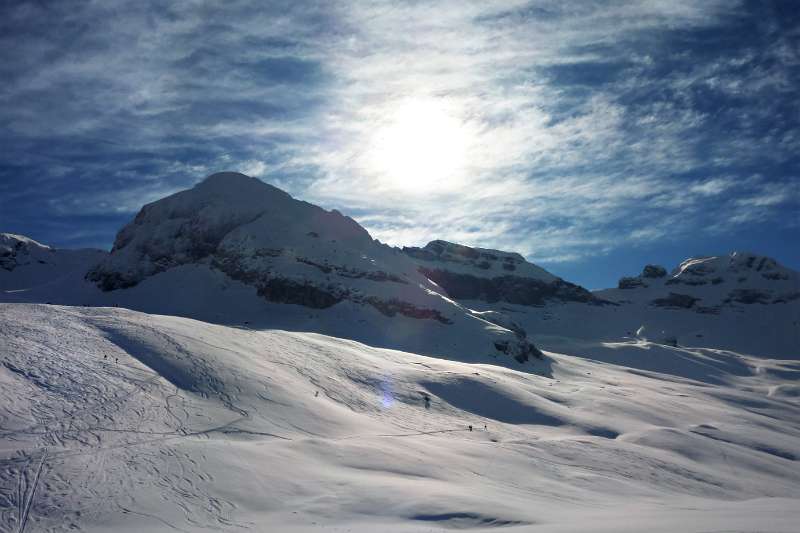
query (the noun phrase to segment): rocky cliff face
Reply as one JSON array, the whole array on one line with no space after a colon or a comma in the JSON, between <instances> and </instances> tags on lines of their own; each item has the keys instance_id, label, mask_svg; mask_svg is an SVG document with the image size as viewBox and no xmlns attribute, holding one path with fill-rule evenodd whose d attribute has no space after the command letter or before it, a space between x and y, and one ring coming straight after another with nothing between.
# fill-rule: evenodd
<instances>
[{"instance_id":1,"label":"rocky cliff face","mask_svg":"<svg viewBox=\"0 0 800 533\"><path fill-rule=\"evenodd\" d=\"M458 300L479 300L490 303L503 302L531 306L542 306L549 302L569 301L587 303L603 303L587 290L577 285L568 282L527 261L519 254L487 249L469 247L438 240L428 243L424 248L408 247L402 250L417 263L419 271L446 291L447 295Z\"/></svg>"},{"instance_id":2,"label":"rocky cliff face","mask_svg":"<svg viewBox=\"0 0 800 533\"><path fill-rule=\"evenodd\" d=\"M2 233L0 236L0 269L10 272L14 270L19 266L24 266L34 264L48 264L48 260L52 260L54 256L54 250L48 246L39 243L26 237L12 234Z\"/></svg>"},{"instance_id":3,"label":"rocky cliff face","mask_svg":"<svg viewBox=\"0 0 800 533\"><path fill-rule=\"evenodd\" d=\"M64 278L75 272L80 272L81 276L90 266L106 255L104 251L91 249L75 250L66 250L56 249L24 236L5 233L0 233L0 291L17 291L26 290Z\"/></svg>"},{"instance_id":4,"label":"rocky cliff face","mask_svg":"<svg viewBox=\"0 0 800 533\"><path fill-rule=\"evenodd\" d=\"M366 230L349 217L294 199L286 193L253 178L234 173L214 174L193 188L144 206L135 219L119 232L111 254L89 271L86 278L106 292L129 289L152 277L184 265L198 265L221 272L232 279L254 287L259 296L270 302L303 306L311 309L325 310L344 302L351 304L350 309L368 309L386 316L435 323L454 331L466 329L483 335L487 353L513 357L520 362L541 354L524 337L493 322L474 315L442 294L442 290L420 273L415 262L400 251L373 240Z\"/></svg>"},{"instance_id":5,"label":"rocky cliff face","mask_svg":"<svg viewBox=\"0 0 800 533\"><path fill-rule=\"evenodd\" d=\"M621 278L617 290L603 291L602 296L628 304L632 300L646 300L651 306L675 309L689 309L699 313L717 314L726 309L744 305L785 303L800 299L800 276L795 272L781 265L771 258L747 252L734 252L726 256L714 256L686 259L668 275L665 268L654 265L647 265L639 276Z\"/></svg>"}]
</instances>

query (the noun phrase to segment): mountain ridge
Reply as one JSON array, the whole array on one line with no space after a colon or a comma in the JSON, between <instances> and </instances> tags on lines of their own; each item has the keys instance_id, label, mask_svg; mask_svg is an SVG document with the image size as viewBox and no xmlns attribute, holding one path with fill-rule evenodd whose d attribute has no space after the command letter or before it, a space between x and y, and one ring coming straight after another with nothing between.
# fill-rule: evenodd
<instances>
[{"instance_id":1,"label":"mountain ridge","mask_svg":"<svg viewBox=\"0 0 800 533\"><path fill-rule=\"evenodd\" d=\"M670 272L658 265L646 265L639 276L621 278L618 288L591 291L555 276L516 253L435 240L422 247L394 248L376 241L354 219L294 198L280 189L244 174L225 172L211 175L193 187L148 204L119 231L111 252L93 251L76 256L68 273L58 277L39 268L25 283L12 281L35 267L29 262L15 272L0 269L0 296L6 301L54 302L75 305L121 305L136 309L227 323L238 320L267 327L306 328L389 347L422 350L429 344L433 352L458 357L461 350L499 357L524 362L542 355L530 340L555 333L581 336L581 331L613 338L639 330L655 310L664 310L646 330L692 330L693 343L702 338L693 318L679 317L690 324L675 328L675 310L695 315L729 315L747 305L790 305L789 321L780 328L790 328L800 293L799 275L768 257L735 251L729 255L688 258ZM8 235L0 252L6 264L28 249L58 257L71 251L50 250L30 239ZM683 333L663 333L662 337L687 339ZM698 327L725 330L723 324ZM369 324L373 331L352 324Z\"/></svg>"}]
</instances>

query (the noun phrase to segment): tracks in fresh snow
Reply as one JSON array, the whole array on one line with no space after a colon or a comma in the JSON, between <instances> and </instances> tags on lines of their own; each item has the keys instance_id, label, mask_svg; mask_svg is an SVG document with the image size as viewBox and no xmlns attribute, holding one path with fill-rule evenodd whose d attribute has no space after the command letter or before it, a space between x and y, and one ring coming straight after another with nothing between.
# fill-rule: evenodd
<instances>
[{"instance_id":1,"label":"tracks in fresh snow","mask_svg":"<svg viewBox=\"0 0 800 533\"><path fill-rule=\"evenodd\" d=\"M30 487L25 490L20 490L20 501L21 505L19 509L19 524L18 533L23 533L27 524L30 510L34 500L41 476L43 467L47 458L47 448L43 448L39 462L32 482L29 483ZM27 478L27 469L20 470L20 482L23 477Z\"/></svg>"},{"instance_id":2,"label":"tracks in fresh snow","mask_svg":"<svg viewBox=\"0 0 800 533\"><path fill-rule=\"evenodd\" d=\"M0 448L0 531L19 533L31 530L53 532L78 527L83 518L102 515L114 508L107 503L123 504L133 514L142 506L128 496L136 486L153 486L157 497L179 511L194 527L215 529L239 525L230 516L236 506L215 496L213 480L195 454L181 450L185 441L198 446L214 432L237 431L233 426L247 416L239 410L224 409L180 391L91 329L64 313L20 320L4 319L0 334ZM228 423L213 423L227 415Z\"/></svg>"}]
</instances>

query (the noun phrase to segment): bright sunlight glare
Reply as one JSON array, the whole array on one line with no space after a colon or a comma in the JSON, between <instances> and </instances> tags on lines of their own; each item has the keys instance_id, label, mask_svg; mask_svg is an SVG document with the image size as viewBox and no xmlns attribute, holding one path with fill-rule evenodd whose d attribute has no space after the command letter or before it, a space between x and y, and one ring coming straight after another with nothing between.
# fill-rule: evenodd
<instances>
[{"instance_id":1,"label":"bright sunlight glare","mask_svg":"<svg viewBox=\"0 0 800 533\"><path fill-rule=\"evenodd\" d=\"M447 191L456 187L462 179L471 137L467 128L446 102L434 99L418 100L402 102L389 114L383 126L376 131L367 155L367 165L370 171L378 175L381 185L391 189L422 193Z\"/></svg>"}]
</instances>

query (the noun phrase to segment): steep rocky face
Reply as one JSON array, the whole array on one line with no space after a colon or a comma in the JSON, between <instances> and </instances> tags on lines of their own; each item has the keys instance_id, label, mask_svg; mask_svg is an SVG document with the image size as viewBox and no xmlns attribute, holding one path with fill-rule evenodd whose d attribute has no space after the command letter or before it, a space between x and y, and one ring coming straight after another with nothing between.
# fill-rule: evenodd
<instances>
[{"instance_id":1,"label":"steep rocky face","mask_svg":"<svg viewBox=\"0 0 800 533\"><path fill-rule=\"evenodd\" d=\"M48 260L52 258L54 250L48 246L39 243L26 237L12 234L2 233L0 236L0 269L10 272L20 266L29 265L33 263L44 264L48 264Z\"/></svg>"},{"instance_id":2,"label":"steep rocky face","mask_svg":"<svg viewBox=\"0 0 800 533\"><path fill-rule=\"evenodd\" d=\"M430 241L424 248L412 247L404 247L403 252L427 268L445 270L451 272L471 275L476 277L491 278L510 275L550 282L559 279L547 271L527 261L520 255L516 253L482 248L475 248L440 240Z\"/></svg>"},{"instance_id":3,"label":"steep rocky face","mask_svg":"<svg viewBox=\"0 0 800 533\"><path fill-rule=\"evenodd\" d=\"M18 291L53 282L58 279L62 279L74 272L80 271L80 278L89 266L105 256L106 252L91 249L75 250L65 250L55 249L24 236L5 233L0 233L0 290Z\"/></svg>"},{"instance_id":4,"label":"steep rocky face","mask_svg":"<svg viewBox=\"0 0 800 533\"><path fill-rule=\"evenodd\" d=\"M130 224L120 230L109 258L90 271L86 277L107 291L132 287L148 277L180 265L200 263L222 271L231 278L255 286L259 295L273 302L296 304L314 308L327 308L345 299L365 303L378 302L377 293L397 292L383 286L409 284L409 273L415 282L425 281L413 272L398 271L391 250L375 242L363 228L350 218L295 199L283 191L250 177L234 173L219 173L211 176L193 188L145 206ZM417 305L409 301L403 309L411 309Z\"/></svg>"},{"instance_id":5,"label":"steep rocky face","mask_svg":"<svg viewBox=\"0 0 800 533\"><path fill-rule=\"evenodd\" d=\"M629 303L632 299L645 300L652 306L673 309L689 309L697 313L718 314L725 309L742 305L787 303L800 299L800 274L784 267L771 258L744 252L734 252L726 256L714 256L686 259L668 275L663 267L648 264L639 276L621 278L618 287L619 294L612 291L602 291L603 296Z\"/></svg>"},{"instance_id":6,"label":"steep rocky face","mask_svg":"<svg viewBox=\"0 0 800 533\"><path fill-rule=\"evenodd\" d=\"M281 257L297 248L307 250L312 256L315 251L335 252L337 247L346 250L359 249L371 244L372 240L366 231L353 220L335 211L326 211L314 205L295 200L285 192L252 178L237 173L220 173L211 176L192 189L181 192L143 207L136 217L118 233L110 257L90 272L88 278L108 290L134 286L146 277L183 264L214 260L232 273L236 266L241 267L241 277L258 270L247 266ZM291 259L300 262L309 259L295 253Z\"/></svg>"},{"instance_id":7,"label":"steep rocky face","mask_svg":"<svg viewBox=\"0 0 800 533\"><path fill-rule=\"evenodd\" d=\"M597 301L590 292L577 285L559 279L549 282L537 279L526 278L515 276L499 276L495 278L485 278L443 270L420 267L420 272L443 288L450 297L459 300L481 300L489 303L504 302L521 305L536 306L543 306L549 301L572 301L586 303L592 303Z\"/></svg>"},{"instance_id":8,"label":"steep rocky face","mask_svg":"<svg viewBox=\"0 0 800 533\"><path fill-rule=\"evenodd\" d=\"M403 248L404 253L416 261L419 271L446 291L447 295L458 300L480 300L490 303L502 302L532 306L541 306L554 301L570 301L586 303L601 303L589 291L577 285L567 282L528 262L519 254L488 249L474 248L438 240L431 242L422 248Z\"/></svg>"},{"instance_id":9,"label":"steep rocky face","mask_svg":"<svg viewBox=\"0 0 800 533\"><path fill-rule=\"evenodd\" d=\"M344 302L377 312L386 317L402 317L419 321L431 321L442 326L484 331L488 352L509 355L518 359L538 353L525 338L490 321L470 315L465 309L442 295L442 290L420 273L415 262L400 251L374 241L365 229L348 217L293 198L286 193L259 180L235 173L214 174L193 188L144 206L134 219L119 232L111 254L89 271L86 277L104 291L129 289L152 277L184 265L198 265L223 273L230 278L255 288L257 295L270 302L297 305L323 311Z\"/></svg>"},{"instance_id":10,"label":"steep rocky face","mask_svg":"<svg viewBox=\"0 0 800 533\"><path fill-rule=\"evenodd\" d=\"M618 287L620 289L630 289L649 286L647 282L649 280L657 280L666 277L667 273L666 269L659 265L648 264L644 268L641 274L635 277L624 277L619 280Z\"/></svg>"}]
</instances>

